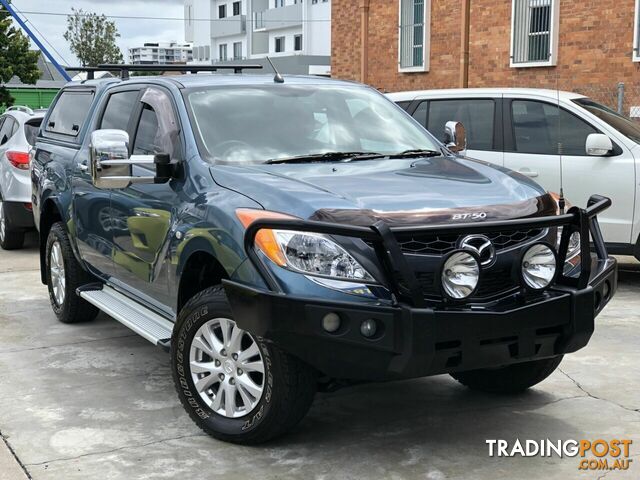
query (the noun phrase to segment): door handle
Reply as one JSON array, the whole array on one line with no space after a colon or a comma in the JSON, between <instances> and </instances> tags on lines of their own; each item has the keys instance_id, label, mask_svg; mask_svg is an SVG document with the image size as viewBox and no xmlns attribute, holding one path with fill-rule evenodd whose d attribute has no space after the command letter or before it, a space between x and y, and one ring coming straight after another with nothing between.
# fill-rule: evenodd
<instances>
[{"instance_id":1,"label":"door handle","mask_svg":"<svg viewBox=\"0 0 640 480\"><path fill-rule=\"evenodd\" d=\"M89 168L86 162L82 162L77 164L78 168L81 172L86 172L90 169Z\"/></svg>"},{"instance_id":2,"label":"door handle","mask_svg":"<svg viewBox=\"0 0 640 480\"><path fill-rule=\"evenodd\" d=\"M518 172L528 177L533 178L538 177L539 175L539 173L535 171L531 171L530 169L526 168L521 168L523 169L519 169Z\"/></svg>"}]
</instances>

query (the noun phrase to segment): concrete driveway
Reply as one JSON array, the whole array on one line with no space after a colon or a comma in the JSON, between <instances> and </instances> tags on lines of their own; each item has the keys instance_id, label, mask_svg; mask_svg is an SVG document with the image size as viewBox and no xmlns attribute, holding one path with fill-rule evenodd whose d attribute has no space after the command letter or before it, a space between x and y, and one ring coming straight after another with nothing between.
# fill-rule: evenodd
<instances>
[{"instance_id":1,"label":"concrete driveway","mask_svg":"<svg viewBox=\"0 0 640 480\"><path fill-rule=\"evenodd\" d=\"M606 474L608 480L640 477L640 464L632 464L627 472L578 472L578 458L490 458L485 440L632 438L631 454L640 462L640 264L625 258L618 295L599 318L596 334L587 348L566 358L558 371L538 387L514 398L469 392L447 376L350 388L331 394L319 394L308 416L291 435L264 446L248 448L224 444L203 435L184 414L173 388L166 354L104 315L88 325L60 325L50 310L46 288L40 284L36 240L31 236L27 249L19 252L0 252L0 433L0 479L140 479L144 478L313 479L504 479L545 478L549 479L598 478Z\"/></svg>"}]
</instances>

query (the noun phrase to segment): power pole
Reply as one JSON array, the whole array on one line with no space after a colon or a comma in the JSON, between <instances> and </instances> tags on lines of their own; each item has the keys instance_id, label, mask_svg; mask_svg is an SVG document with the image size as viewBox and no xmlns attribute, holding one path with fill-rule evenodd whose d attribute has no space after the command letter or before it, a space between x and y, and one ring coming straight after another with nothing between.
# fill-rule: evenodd
<instances>
[{"instance_id":1,"label":"power pole","mask_svg":"<svg viewBox=\"0 0 640 480\"><path fill-rule=\"evenodd\" d=\"M15 11L11 6L8 0L0 0L0 2L16 21L25 32L34 42L59 72L67 81L71 81L71 78L65 70L56 60L53 56Z\"/></svg>"}]
</instances>

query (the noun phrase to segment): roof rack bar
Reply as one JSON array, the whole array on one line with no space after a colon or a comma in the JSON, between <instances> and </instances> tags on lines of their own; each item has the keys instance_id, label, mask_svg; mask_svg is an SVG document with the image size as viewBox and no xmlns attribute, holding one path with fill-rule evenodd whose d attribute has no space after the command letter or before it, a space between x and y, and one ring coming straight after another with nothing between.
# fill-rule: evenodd
<instances>
[{"instance_id":1,"label":"roof rack bar","mask_svg":"<svg viewBox=\"0 0 640 480\"><path fill-rule=\"evenodd\" d=\"M207 65L187 65L165 64L146 64L142 65L124 64L101 64L95 70L117 71L121 72L121 79L129 79L129 72L134 71L147 72L154 71L195 73L200 72L215 72L219 70L232 70L236 73L242 73L243 70L255 70L262 69L264 66L257 64L229 64Z\"/></svg>"},{"instance_id":2,"label":"roof rack bar","mask_svg":"<svg viewBox=\"0 0 640 480\"><path fill-rule=\"evenodd\" d=\"M65 67L66 72L87 72L87 80L93 80L95 77L95 72L99 71L100 69L96 67L86 67L82 66L84 67Z\"/></svg>"}]
</instances>

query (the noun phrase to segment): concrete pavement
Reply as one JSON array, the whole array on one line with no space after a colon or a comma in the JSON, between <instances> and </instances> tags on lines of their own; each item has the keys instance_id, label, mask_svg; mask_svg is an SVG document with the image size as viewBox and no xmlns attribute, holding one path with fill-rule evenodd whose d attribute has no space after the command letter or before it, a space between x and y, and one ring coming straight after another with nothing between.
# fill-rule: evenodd
<instances>
[{"instance_id":1,"label":"concrete pavement","mask_svg":"<svg viewBox=\"0 0 640 480\"><path fill-rule=\"evenodd\" d=\"M190 421L180 405L172 385L167 355L104 314L90 324L66 325L57 322L49 306L46 288L39 283L37 246L32 236L26 249L18 252L0 252L0 432L17 457L17 461L0 439L0 479L39 479L155 479L159 478L284 479L489 479L595 479L606 474L607 480L640 478L640 263L625 258L618 295L599 318L596 334L587 348L564 359L560 369L538 387L514 398L469 392L447 376L350 388L331 394L319 394L307 418L288 436L264 446L248 448L222 443L203 435ZM634 441L631 450L636 462L625 472L579 472L577 458L490 458L485 439L566 439L629 438Z\"/></svg>"}]
</instances>

